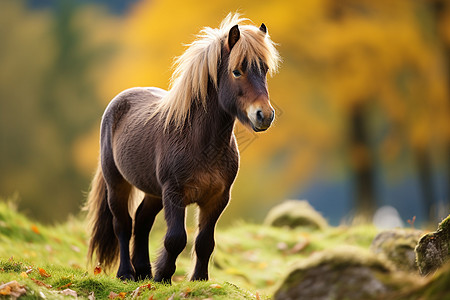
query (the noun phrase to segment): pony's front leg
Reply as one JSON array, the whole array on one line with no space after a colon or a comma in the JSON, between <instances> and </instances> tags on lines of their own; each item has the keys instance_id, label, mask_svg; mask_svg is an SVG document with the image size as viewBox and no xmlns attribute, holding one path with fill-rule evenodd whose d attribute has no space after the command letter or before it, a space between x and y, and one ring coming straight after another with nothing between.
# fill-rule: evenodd
<instances>
[{"instance_id":1,"label":"pony's front leg","mask_svg":"<svg viewBox=\"0 0 450 300\"><path fill-rule=\"evenodd\" d=\"M152 279L152 275L151 266L149 258L149 234L153 225L156 215L162 210L162 202L161 198L146 195L144 199L138 208L135 215L134 233L134 243L132 261L136 274L136 280Z\"/></svg>"},{"instance_id":2,"label":"pony's front leg","mask_svg":"<svg viewBox=\"0 0 450 300\"><path fill-rule=\"evenodd\" d=\"M221 214L229 202L229 192L227 192L215 199L211 199L205 203L199 204L200 209L199 220L199 231L195 243L195 252L197 260L196 261L194 272L191 278L192 281L197 280L209 280L208 271L209 260L215 246L214 233L216 224Z\"/></svg>"},{"instance_id":3,"label":"pony's front leg","mask_svg":"<svg viewBox=\"0 0 450 300\"><path fill-rule=\"evenodd\" d=\"M171 283L171 279L176 269L176 260L179 254L182 252L186 245L187 241L187 236L185 228L185 206L183 203L183 195L176 191L165 189L163 192L163 202L165 217L167 225L167 231L164 240L164 245L158 258L156 264L156 273L154 279L157 282Z\"/></svg>"}]
</instances>

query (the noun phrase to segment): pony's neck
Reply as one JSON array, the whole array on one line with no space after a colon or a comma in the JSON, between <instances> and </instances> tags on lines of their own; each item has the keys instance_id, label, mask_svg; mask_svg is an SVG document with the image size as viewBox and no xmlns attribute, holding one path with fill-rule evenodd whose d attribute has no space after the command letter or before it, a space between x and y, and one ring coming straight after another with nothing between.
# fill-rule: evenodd
<instances>
[{"instance_id":1,"label":"pony's neck","mask_svg":"<svg viewBox=\"0 0 450 300\"><path fill-rule=\"evenodd\" d=\"M200 145L211 144L219 146L223 143L229 144L233 131L235 118L225 111L220 105L218 99L218 94L216 89L209 83L208 94L206 101L206 107L197 101L192 101L191 112L191 129L196 136Z\"/></svg>"}]
</instances>

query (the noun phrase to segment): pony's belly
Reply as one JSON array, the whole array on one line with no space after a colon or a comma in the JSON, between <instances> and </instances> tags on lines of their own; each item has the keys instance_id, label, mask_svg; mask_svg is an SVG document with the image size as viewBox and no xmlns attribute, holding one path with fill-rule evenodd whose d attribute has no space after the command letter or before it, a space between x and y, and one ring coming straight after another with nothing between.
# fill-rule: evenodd
<instances>
[{"instance_id":1,"label":"pony's belly","mask_svg":"<svg viewBox=\"0 0 450 300\"><path fill-rule=\"evenodd\" d=\"M157 196L161 196L161 189L159 185L156 177L155 170L154 166L147 164L142 163L136 164L131 164L122 160L124 159L116 161L116 164L121 174L125 180L138 189L145 193Z\"/></svg>"},{"instance_id":2,"label":"pony's belly","mask_svg":"<svg viewBox=\"0 0 450 300\"><path fill-rule=\"evenodd\" d=\"M154 176L147 176L149 177L139 178L132 178L129 181L131 184L143 192L147 194L156 196L161 197L161 189L156 180L157 179L152 177Z\"/></svg>"},{"instance_id":3,"label":"pony's belly","mask_svg":"<svg viewBox=\"0 0 450 300\"><path fill-rule=\"evenodd\" d=\"M198 203L200 205L206 204L208 202L218 198L222 197L224 192L226 188L226 182L224 178L219 174L221 173L217 171L215 172L196 173L185 185L184 188L184 201L186 205L194 203Z\"/></svg>"}]
</instances>

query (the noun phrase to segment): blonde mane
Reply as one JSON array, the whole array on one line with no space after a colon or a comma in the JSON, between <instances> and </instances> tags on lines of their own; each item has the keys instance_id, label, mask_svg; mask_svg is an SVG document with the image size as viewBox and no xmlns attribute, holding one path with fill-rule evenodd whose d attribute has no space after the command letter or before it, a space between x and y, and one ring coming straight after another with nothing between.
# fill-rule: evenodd
<instances>
[{"instance_id":1,"label":"blonde mane","mask_svg":"<svg viewBox=\"0 0 450 300\"><path fill-rule=\"evenodd\" d=\"M221 50L228 36L229 30L238 23L240 31L240 38L234 46L230 54L228 68L229 72L239 68L245 58L250 65L255 64L260 67L261 62L265 63L269 70L269 75L273 75L277 71L280 57L268 34L264 34L258 27L246 24L249 20L241 17L237 14L229 14L222 22L219 28L215 29L208 27L203 28L192 43L188 45L186 51L174 61L174 71L171 79L169 93L156 103L151 118L157 115L165 120L164 125L165 130L171 123L177 129L181 128L189 114L192 101L198 101L206 108L207 91L209 79L217 90L217 78L218 64L221 59Z\"/></svg>"}]
</instances>

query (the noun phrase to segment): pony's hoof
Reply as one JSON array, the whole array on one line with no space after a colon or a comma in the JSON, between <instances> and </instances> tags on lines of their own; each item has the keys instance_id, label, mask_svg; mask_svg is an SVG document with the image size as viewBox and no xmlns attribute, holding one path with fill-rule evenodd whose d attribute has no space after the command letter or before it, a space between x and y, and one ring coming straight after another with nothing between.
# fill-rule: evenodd
<instances>
[{"instance_id":1,"label":"pony's hoof","mask_svg":"<svg viewBox=\"0 0 450 300\"><path fill-rule=\"evenodd\" d=\"M117 276L117 278L121 280L125 280L136 281L135 276L133 273L129 272L118 272L116 276Z\"/></svg>"},{"instance_id":2,"label":"pony's hoof","mask_svg":"<svg viewBox=\"0 0 450 300\"><path fill-rule=\"evenodd\" d=\"M209 280L208 276L192 276L190 280L191 281L207 281Z\"/></svg>"},{"instance_id":3,"label":"pony's hoof","mask_svg":"<svg viewBox=\"0 0 450 300\"><path fill-rule=\"evenodd\" d=\"M135 276L137 281L146 280L151 280L153 276L152 275L151 265L149 264L142 264L140 265L136 263L133 263L134 268L135 272Z\"/></svg>"},{"instance_id":4,"label":"pony's hoof","mask_svg":"<svg viewBox=\"0 0 450 300\"><path fill-rule=\"evenodd\" d=\"M151 280L153 278L152 275L151 271L149 272L136 272L136 280L138 281L147 280Z\"/></svg>"},{"instance_id":5,"label":"pony's hoof","mask_svg":"<svg viewBox=\"0 0 450 300\"><path fill-rule=\"evenodd\" d=\"M167 284L171 285L172 281L171 283L171 278L165 278L161 276L155 275L154 279L152 279L156 282L163 283L163 284Z\"/></svg>"}]
</instances>

